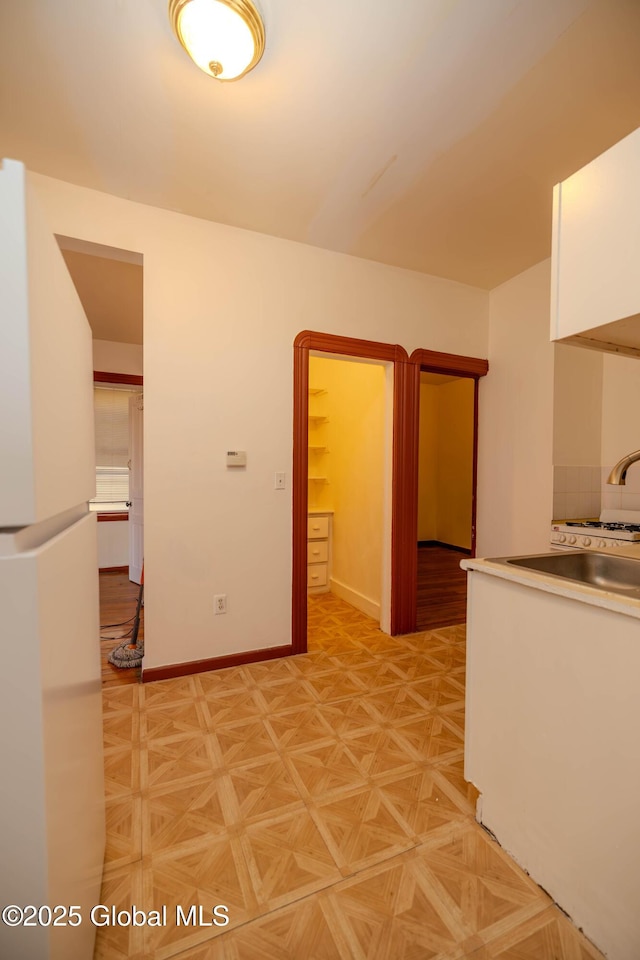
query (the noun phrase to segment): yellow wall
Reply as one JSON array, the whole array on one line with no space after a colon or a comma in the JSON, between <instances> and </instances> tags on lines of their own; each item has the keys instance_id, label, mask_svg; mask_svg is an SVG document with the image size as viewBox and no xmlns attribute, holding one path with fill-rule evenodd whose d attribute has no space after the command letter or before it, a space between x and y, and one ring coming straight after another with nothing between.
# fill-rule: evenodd
<instances>
[{"instance_id":1,"label":"yellow wall","mask_svg":"<svg viewBox=\"0 0 640 960\"><path fill-rule=\"evenodd\" d=\"M379 614L381 591L383 523L385 376L384 366L319 357L310 357L310 386L327 390L322 396L310 398L310 412L327 415L329 422L317 428L317 442L321 443L324 435L329 451L323 455L310 454L310 474L328 476L329 485L310 484L310 500L316 487L317 507L334 508L333 537L332 590L368 612Z\"/></svg>"},{"instance_id":2,"label":"yellow wall","mask_svg":"<svg viewBox=\"0 0 640 960\"><path fill-rule=\"evenodd\" d=\"M473 478L473 433L474 413L473 409L474 381L469 378L462 378L439 386L438 425L438 511L437 540L470 549L471 541Z\"/></svg>"},{"instance_id":3,"label":"yellow wall","mask_svg":"<svg viewBox=\"0 0 640 960\"><path fill-rule=\"evenodd\" d=\"M418 511L418 540L437 540L437 399L438 387L432 384L420 383L419 451L419 488Z\"/></svg>"},{"instance_id":4,"label":"yellow wall","mask_svg":"<svg viewBox=\"0 0 640 960\"><path fill-rule=\"evenodd\" d=\"M469 378L460 378L441 384L421 383L420 396L419 498L418 505L418 540L435 540L469 549L471 545L473 475L473 407L474 381Z\"/></svg>"}]
</instances>

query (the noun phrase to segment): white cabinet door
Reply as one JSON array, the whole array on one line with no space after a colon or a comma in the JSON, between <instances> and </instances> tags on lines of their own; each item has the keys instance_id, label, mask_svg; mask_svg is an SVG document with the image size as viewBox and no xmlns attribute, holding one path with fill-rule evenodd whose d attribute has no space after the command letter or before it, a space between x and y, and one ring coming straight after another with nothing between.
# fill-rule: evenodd
<instances>
[{"instance_id":1,"label":"white cabinet door","mask_svg":"<svg viewBox=\"0 0 640 960\"><path fill-rule=\"evenodd\" d=\"M573 336L640 314L640 128L556 187L554 193L551 311L551 339L560 339ZM634 337L633 325L628 324L629 336Z\"/></svg>"},{"instance_id":2,"label":"white cabinet door","mask_svg":"<svg viewBox=\"0 0 640 960\"><path fill-rule=\"evenodd\" d=\"M139 584L141 580L144 553L143 524L144 511L143 470L143 397L142 394L129 398L129 445L130 467L129 497L131 505L129 511L129 580Z\"/></svg>"}]
</instances>

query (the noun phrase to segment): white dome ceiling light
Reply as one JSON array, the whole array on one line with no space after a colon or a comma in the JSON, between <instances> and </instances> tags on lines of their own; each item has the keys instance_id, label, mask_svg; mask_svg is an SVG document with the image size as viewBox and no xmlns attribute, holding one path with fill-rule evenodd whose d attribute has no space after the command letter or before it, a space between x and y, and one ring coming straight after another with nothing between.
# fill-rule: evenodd
<instances>
[{"instance_id":1,"label":"white dome ceiling light","mask_svg":"<svg viewBox=\"0 0 640 960\"><path fill-rule=\"evenodd\" d=\"M265 31L261 17L251 0L169 0L169 15L172 26L180 42L197 66L210 76L222 81L236 80L248 73L261 59L265 45Z\"/></svg>"}]
</instances>

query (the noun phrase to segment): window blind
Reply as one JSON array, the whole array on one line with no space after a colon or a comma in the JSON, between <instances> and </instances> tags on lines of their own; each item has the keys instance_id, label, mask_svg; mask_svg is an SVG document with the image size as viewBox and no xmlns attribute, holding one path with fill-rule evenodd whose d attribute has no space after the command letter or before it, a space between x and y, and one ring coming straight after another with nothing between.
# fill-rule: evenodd
<instances>
[{"instance_id":1,"label":"window blind","mask_svg":"<svg viewBox=\"0 0 640 960\"><path fill-rule=\"evenodd\" d=\"M128 468L116 467L104 467L96 466L96 497L91 501L94 503L124 507L128 499L129 491L129 473Z\"/></svg>"},{"instance_id":2,"label":"window blind","mask_svg":"<svg viewBox=\"0 0 640 960\"><path fill-rule=\"evenodd\" d=\"M128 467L128 405L131 391L94 387L95 442L96 446L96 467Z\"/></svg>"},{"instance_id":3,"label":"window blind","mask_svg":"<svg viewBox=\"0 0 640 960\"><path fill-rule=\"evenodd\" d=\"M129 455L129 400L132 395L140 392L140 388L130 388L94 386L95 447L96 451L96 496L91 502L99 505L104 508L123 508L129 497L129 471L128 467Z\"/></svg>"}]
</instances>

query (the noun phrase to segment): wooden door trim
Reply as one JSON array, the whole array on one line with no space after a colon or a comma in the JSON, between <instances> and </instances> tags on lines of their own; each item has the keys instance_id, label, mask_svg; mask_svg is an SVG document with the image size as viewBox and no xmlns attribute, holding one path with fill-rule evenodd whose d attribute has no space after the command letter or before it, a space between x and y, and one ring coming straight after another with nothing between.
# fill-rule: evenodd
<instances>
[{"instance_id":1,"label":"wooden door trim","mask_svg":"<svg viewBox=\"0 0 640 960\"><path fill-rule=\"evenodd\" d=\"M478 443L479 381L479 377L474 377L474 404L473 447L472 504L472 523L471 556L476 557L477 506L477 477Z\"/></svg>"},{"instance_id":2,"label":"wooden door trim","mask_svg":"<svg viewBox=\"0 0 640 960\"><path fill-rule=\"evenodd\" d=\"M143 386L143 375L136 375L93 370L93 383L111 383L137 385Z\"/></svg>"},{"instance_id":3,"label":"wooden door trim","mask_svg":"<svg viewBox=\"0 0 640 960\"><path fill-rule=\"evenodd\" d=\"M407 401L411 409L406 413L413 423L411 436L405 454L411 464L407 484L407 494L409 501L407 509L407 548L411 550L414 562L410 565L409 558L405 559L407 586L413 596L413 608L407 603L407 619L403 632L415 632L417 616L417 549L418 460L419 456L419 407L420 373L426 371L451 376L470 378L474 380L473 484L472 493L472 536L471 555L475 557L476 547L478 425L479 380L488 373L489 364L487 359L456 355L423 349L415 349L409 358L413 369L414 389L407 392Z\"/></svg>"},{"instance_id":4,"label":"wooden door trim","mask_svg":"<svg viewBox=\"0 0 640 960\"><path fill-rule=\"evenodd\" d=\"M412 381L408 353L399 345L304 330L294 339L293 466L292 492L293 502L292 587L292 653L304 653L307 649L307 526L308 500L308 406L309 354L311 350L344 356L394 363L392 483L391 587L391 634L399 632L398 626L406 620L404 608L407 593L403 580L408 553L405 546L405 515L410 480L403 454L407 444L406 392ZM412 601L415 608L415 589Z\"/></svg>"},{"instance_id":5,"label":"wooden door trim","mask_svg":"<svg viewBox=\"0 0 640 960\"><path fill-rule=\"evenodd\" d=\"M409 357L406 350L400 345L305 330L299 333L294 340L294 348L302 348L360 358L392 362L399 361L408 361Z\"/></svg>"},{"instance_id":6,"label":"wooden door trim","mask_svg":"<svg viewBox=\"0 0 640 960\"><path fill-rule=\"evenodd\" d=\"M412 364L416 364L419 368L446 375L464 377L481 377L487 374L489 365L486 359L457 355L422 349L415 349L411 355L410 360Z\"/></svg>"},{"instance_id":7,"label":"wooden door trim","mask_svg":"<svg viewBox=\"0 0 640 960\"><path fill-rule=\"evenodd\" d=\"M395 392L394 401L396 408L394 419L394 474L398 479L394 486L392 540L392 610L391 633L397 635L415 631L417 615L417 509L419 383L419 375L415 377L415 365L408 361L396 364Z\"/></svg>"}]
</instances>

